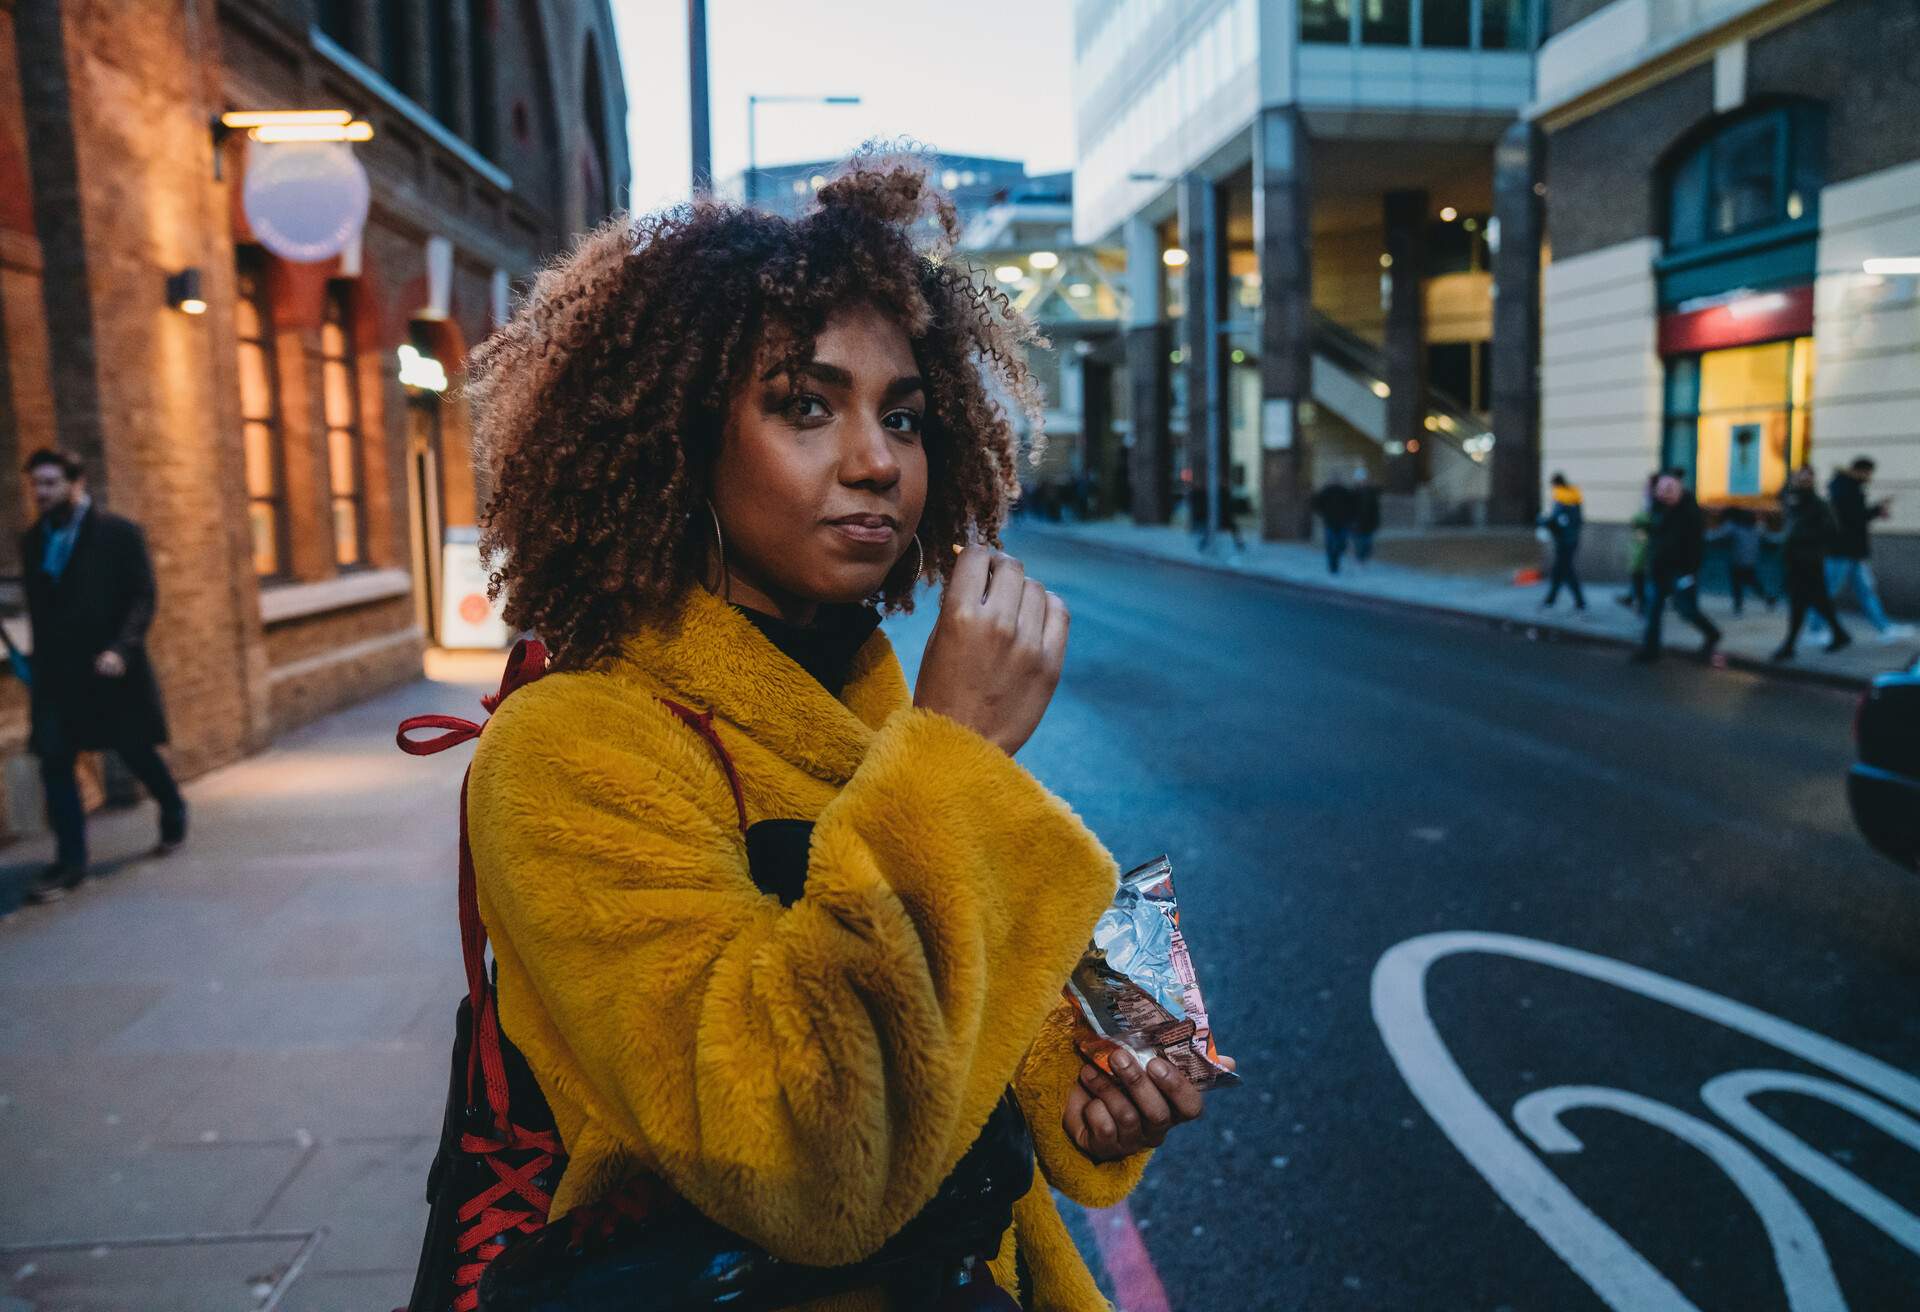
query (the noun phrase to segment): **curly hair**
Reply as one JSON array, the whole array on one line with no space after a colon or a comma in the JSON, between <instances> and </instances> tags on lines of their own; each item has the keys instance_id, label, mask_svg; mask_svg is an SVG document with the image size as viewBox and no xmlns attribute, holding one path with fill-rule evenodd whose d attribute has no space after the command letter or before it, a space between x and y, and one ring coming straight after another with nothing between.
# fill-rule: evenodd
<instances>
[{"instance_id":1,"label":"curly hair","mask_svg":"<svg viewBox=\"0 0 1920 1312\"><path fill-rule=\"evenodd\" d=\"M1008 503L1017 492L1016 438L1005 401L1018 407L1038 432L1042 400L1026 366L1026 347L1045 343L984 274L951 255L959 231L952 203L931 185L920 162L867 147L817 192L817 206L799 219L704 199L643 217L615 216L539 274L513 320L473 351L466 390L492 491L482 516L482 551L510 625L539 633L559 664L580 669L603 661L638 627L667 613L706 566L708 482L733 394L768 352L793 387L829 317L845 307L870 303L903 326L926 382L929 494L919 531L924 577L949 576L959 544L997 541ZM909 609L917 577L889 578L877 602L886 610Z\"/></svg>"}]
</instances>

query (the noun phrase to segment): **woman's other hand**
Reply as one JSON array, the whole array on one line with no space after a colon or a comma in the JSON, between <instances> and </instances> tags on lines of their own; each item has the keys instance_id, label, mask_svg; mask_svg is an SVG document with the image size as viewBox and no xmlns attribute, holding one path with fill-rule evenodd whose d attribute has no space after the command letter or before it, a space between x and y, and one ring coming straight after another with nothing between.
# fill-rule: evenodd
<instances>
[{"instance_id":1,"label":"woman's other hand","mask_svg":"<svg viewBox=\"0 0 1920 1312\"><path fill-rule=\"evenodd\" d=\"M963 551L945 588L939 619L925 649L914 697L914 705L950 717L1013 754L1027 741L1045 713L1060 678L1070 620L1064 601L1028 578L1019 560L990 548L974 546Z\"/></svg>"},{"instance_id":2,"label":"woman's other hand","mask_svg":"<svg viewBox=\"0 0 1920 1312\"><path fill-rule=\"evenodd\" d=\"M1160 1146L1173 1126L1199 1118L1205 1108L1202 1095L1172 1064L1157 1056L1144 1067L1126 1051L1116 1051L1111 1059L1114 1073L1111 1077L1092 1064L1083 1065L1078 1083L1070 1090L1061 1121L1069 1140L1094 1162L1111 1161Z\"/></svg>"}]
</instances>

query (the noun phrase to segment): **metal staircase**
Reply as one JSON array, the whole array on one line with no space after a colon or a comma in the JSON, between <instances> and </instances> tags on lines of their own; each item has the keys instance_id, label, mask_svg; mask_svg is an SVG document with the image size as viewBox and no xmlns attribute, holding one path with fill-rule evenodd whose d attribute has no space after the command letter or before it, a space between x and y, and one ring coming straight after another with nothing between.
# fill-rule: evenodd
<instances>
[{"instance_id":1,"label":"metal staircase","mask_svg":"<svg viewBox=\"0 0 1920 1312\"><path fill-rule=\"evenodd\" d=\"M1430 479L1421 494L1426 503L1416 518L1433 523L1475 521L1482 517L1490 489L1489 456L1495 440L1487 423L1445 392L1428 387L1423 406L1425 438L1432 444L1429 462ZM1388 384L1383 350L1318 311L1314 312L1311 393L1314 401L1376 444L1386 445Z\"/></svg>"}]
</instances>

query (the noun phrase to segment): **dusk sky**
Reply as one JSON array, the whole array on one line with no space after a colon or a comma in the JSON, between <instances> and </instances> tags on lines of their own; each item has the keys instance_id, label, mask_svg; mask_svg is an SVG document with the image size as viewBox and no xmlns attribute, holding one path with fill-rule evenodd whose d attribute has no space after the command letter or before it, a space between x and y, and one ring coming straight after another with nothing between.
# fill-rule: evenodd
<instances>
[{"instance_id":1,"label":"dusk sky","mask_svg":"<svg viewBox=\"0 0 1920 1312\"><path fill-rule=\"evenodd\" d=\"M708 0L710 99L714 172L723 179L743 169L747 155L746 101L749 94L858 95L859 106L763 105L758 113L759 159L764 164L837 155L869 137L911 137L940 150L1024 159L1033 173L1065 169L1072 165L1071 0ZM687 196L689 175L686 7L682 0L614 0L628 104L634 209L643 210Z\"/></svg>"}]
</instances>

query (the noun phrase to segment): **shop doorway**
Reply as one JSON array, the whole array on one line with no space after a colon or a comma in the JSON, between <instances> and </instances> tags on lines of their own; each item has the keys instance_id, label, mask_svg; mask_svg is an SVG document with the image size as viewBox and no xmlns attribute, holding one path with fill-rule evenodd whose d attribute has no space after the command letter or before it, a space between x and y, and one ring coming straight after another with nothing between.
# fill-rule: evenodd
<instances>
[{"instance_id":1,"label":"shop doorway","mask_svg":"<svg viewBox=\"0 0 1920 1312\"><path fill-rule=\"evenodd\" d=\"M1709 506L1743 505L1757 510L1774 508L1789 472L1811 460L1810 407L1814 356L1811 336L1800 337L1668 358L1666 435L1663 463L1689 471L1700 502Z\"/></svg>"},{"instance_id":2,"label":"shop doorway","mask_svg":"<svg viewBox=\"0 0 1920 1312\"><path fill-rule=\"evenodd\" d=\"M443 496L440 466L440 401L436 394L426 393L410 398L408 410L409 432L407 465L410 532L417 622L430 643L438 643L438 620L442 587Z\"/></svg>"}]
</instances>

